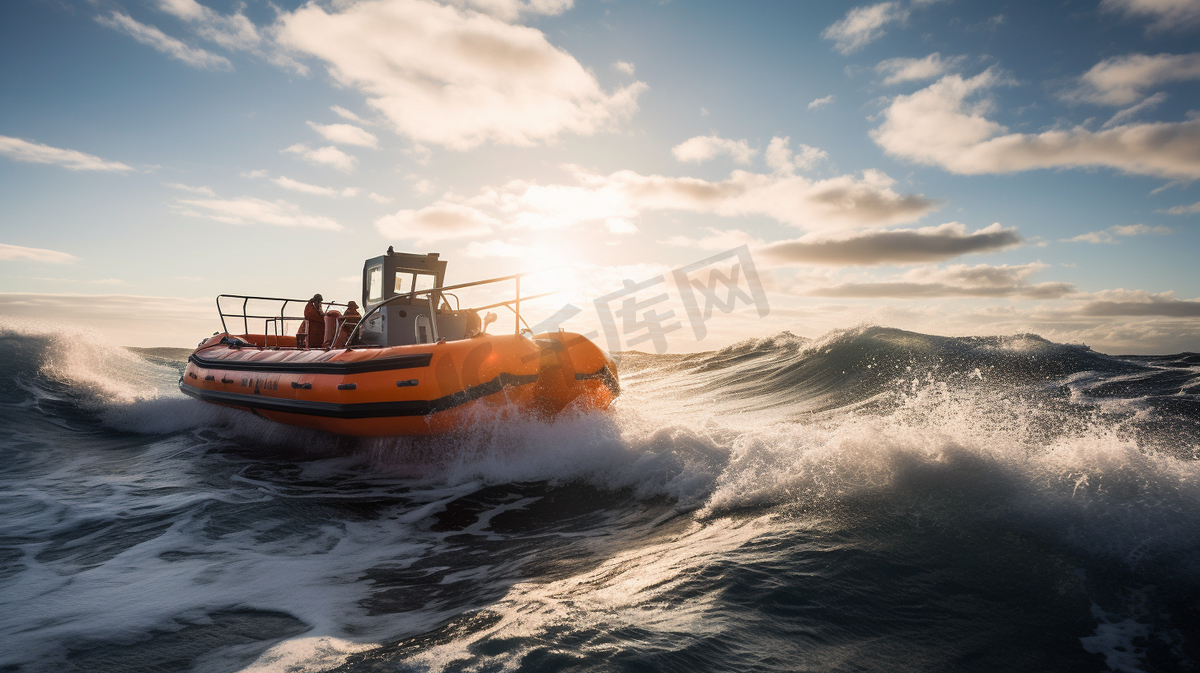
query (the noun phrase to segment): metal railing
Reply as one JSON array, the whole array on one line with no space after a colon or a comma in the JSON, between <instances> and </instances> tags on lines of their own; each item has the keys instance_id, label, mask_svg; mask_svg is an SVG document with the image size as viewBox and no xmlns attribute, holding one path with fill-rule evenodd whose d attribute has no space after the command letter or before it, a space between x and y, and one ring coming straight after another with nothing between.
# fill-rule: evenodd
<instances>
[{"instance_id":1,"label":"metal railing","mask_svg":"<svg viewBox=\"0 0 1200 673\"><path fill-rule=\"evenodd\" d=\"M429 302L433 340L438 341L437 324L437 306L443 299L443 295L455 298L456 311L461 310L459 298L448 291L515 280L515 299L466 309L466 311L476 312L503 306L514 312L514 333L520 334L522 322L530 329L520 312L521 303L555 294L551 292L522 297L520 291L520 278L530 274L522 273L448 286L413 291L396 295L374 305L357 323L346 339L347 347L351 345L368 319L384 307L392 303L404 300L412 304L418 297L427 296ZM216 303L224 333L230 332L225 318L240 318L243 322L243 334L250 334L249 320L262 320L264 340L273 335L275 339L275 348L279 346L281 336L287 336L287 326L289 321L297 322L305 320L304 315L290 316L285 314L289 304L305 305L311 300L288 298L222 294L217 296ZM249 313L250 301L279 302L278 312L267 315ZM240 311L226 311L221 303L223 299L241 300ZM333 307L347 307L346 303L322 301L322 313ZM339 320L334 335L338 334L347 321Z\"/></svg>"},{"instance_id":2,"label":"metal railing","mask_svg":"<svg viewBox=\"0 0 1200 673\"><path fill-rule=\"evenodd\" d=\"M222 294L217 296L216 301L219 316L222 323L222 332L229 333L226 318L239 318L243 320L243 334L250 334L249 325L249 320L263 320L263 333L265 337L271 335L269 330L273 329L277 345L281 336L287 336L287 321L304 321L304 316L292 316L286 315L287 304L294 303L304 307L311 299L296 299L286 298ZM249 313L249 301L256 301L279 302L278 313L268 315L254 314ZM221 304L222 299L236 299L241 300L241 312L232 311L226 312ZM345 303L322 301L322 313L335 306L346 307Z\"/></svg>"},{"instance_id":3,"label":"metal railing","mask_svg":"<svg viewBox=\"0 0 1200 673\"><path fill-rule=\"evenodd\" d=\"M418 296L426 295L429 301L434 342L438 341L436 310L440 297L448 291L453 290L490 284L514 279L516 297L512 300L466 309L473 312L503 306L513 311L515 315L514 334L521 333L521 324L525 322L520 314L520 305L522 301L529 301L554 294L550 292L522 298L520 294L520 278L531 274L521 273L489 279L435 288L413 291L391 297L373 306L361 319L351 332L346 342L348 346L353 343L363 325L367 323L370 317L387 305L403 300L413 303Z\"/></svg>"}]
</instances>

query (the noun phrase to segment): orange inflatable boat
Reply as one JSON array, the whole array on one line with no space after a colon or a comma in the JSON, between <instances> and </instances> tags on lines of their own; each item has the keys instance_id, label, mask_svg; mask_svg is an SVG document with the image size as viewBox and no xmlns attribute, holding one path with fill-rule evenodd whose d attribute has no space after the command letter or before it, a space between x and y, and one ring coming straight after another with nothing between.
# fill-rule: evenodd
<instances>
[{"instance_id":1,"label":"orange inflatable boat","mask_svg":"<svg viewBox=\"0 0 1200 673\"><path fill-rule=\"evenodd\" d=\"M389 247L388 254L366 261L363 273L363 315L359 319L353 303L326 302L318 295L311 300L225 295L216 299L224 330L200 342L179 382L181 391L206 402L242 409L281 423L356 436L429 435L461 430L481 422L495 422L513 413L549 419L568 408L589 410L606 409L620 392L616 368L610 356L584 336L561 331L537 334L521 328L520 303L537 297L520 298L520 275L444 287L445 264L436 253L417 255L394 253ZM517 282L516 299L471 309L450 306L456 290L510 280ZM503 307L513 311L516 334L488 334L487 329L496 318L493 312L480 319L479 311ZM226 318L239 319L246 333L231 335ZM249 333L250 321L262 321L263 333ZM287 314L305 303L307 317ZM254 313L250 306L272 306L271 312ZM241 301L240 311L227 309L230 301Z\"/></svg>"}]
</instances>

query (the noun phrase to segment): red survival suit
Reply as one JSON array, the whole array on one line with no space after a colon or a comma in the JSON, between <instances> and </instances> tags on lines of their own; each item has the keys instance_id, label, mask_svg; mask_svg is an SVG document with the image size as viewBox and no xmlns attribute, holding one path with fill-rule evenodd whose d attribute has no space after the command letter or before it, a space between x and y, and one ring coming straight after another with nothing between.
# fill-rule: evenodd
<instances>
[{"instance_id":1,"label":"red survival suit","mask_svg":"<svg viewBox=\"0 0 1200 673\"><path fill-rule=\"evenodd\" d=\"M325 332L324 315L322 309L323 299L320 294L316 294L306 305L304 309L304 325L308 343L302 345L298 342L297 346L312 348L319 347L323 344Z\"/></svg>"}]
</instances>

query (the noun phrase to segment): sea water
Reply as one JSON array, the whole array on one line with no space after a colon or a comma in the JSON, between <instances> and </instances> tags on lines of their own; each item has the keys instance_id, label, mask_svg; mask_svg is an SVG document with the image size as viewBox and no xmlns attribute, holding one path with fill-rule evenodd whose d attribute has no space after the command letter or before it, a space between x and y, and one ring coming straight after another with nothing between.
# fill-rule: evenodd
<instances>
[{"instance_id":1,"label":"sea water","mask_svg":"<svg viewBox=\"0 0 1200 673\"><path fill-rule=\"evenodd\" d=\"M1029 335L951 339L872 326L841 330L812 341L785 333L695 355L624 354L618 359L624 393L608 413L566 414L554 422L480 418L473 428L450 437L351 440L279 425L183 397L175 387L188 351L121 349L92 334L25 322L0 324L0 671L1031 671L1177 671L1200 666L1200 355L1115 357Z\"/></svg>"}]
</instances>

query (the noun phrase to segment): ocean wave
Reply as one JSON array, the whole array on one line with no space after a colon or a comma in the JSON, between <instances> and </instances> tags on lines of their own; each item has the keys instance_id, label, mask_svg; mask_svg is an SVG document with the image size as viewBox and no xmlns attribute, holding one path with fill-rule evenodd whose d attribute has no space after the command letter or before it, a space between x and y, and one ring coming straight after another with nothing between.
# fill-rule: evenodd
<instances>
[{"instance_id":1,"label":"ocean wave","mask_svg":"<svg viewBox=\"0 0 1200 673\"><path fill-rule=\"evenodd\" d=\"M0 325L2 440L9 467L0 535L11 542L1 575L7 605L23 601L31 608L0 618L0 634L17 647L0 664L26 664L72 643L133 643L155 634L249 620L262 625L255 646L216 648L197 667L225 671L256 661L262 670L331 666L490 606L498 620L416 657L431 664L463 656L479 638L547 629L570 603L652 616L662 628L695 629L716 598L684 604L675 592L761 537L786 536L794 520L814 528L827 519L842 536L856 520L902 519L956 535L982 526L1017 531L1047 548L1143 581L1200 590L1200 445L1196 407L1200 366L1193 356L1115 357L1031 336L948 338L870 326L838 331L813 340L783 333L700 354L660 356L632 353L620 356L624 393L608 413L566 414L550 423L501 413L468 431L443 437L347 440L196 402L177 393L179 362L171 352L134 352L79 331L11 321ZM1146 630L1106 603L1085 647L1111 654L1118 635Z\"/></svg>"}]
</instances>

